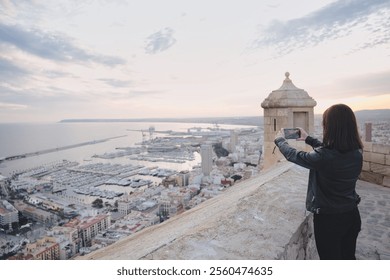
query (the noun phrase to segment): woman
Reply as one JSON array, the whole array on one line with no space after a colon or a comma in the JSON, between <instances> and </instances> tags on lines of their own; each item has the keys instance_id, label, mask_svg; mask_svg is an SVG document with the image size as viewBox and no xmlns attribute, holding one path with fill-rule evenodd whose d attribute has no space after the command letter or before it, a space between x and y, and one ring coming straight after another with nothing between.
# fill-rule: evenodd
<instances>
[{"instance_id":1,"label":"woman","mask_svg":"<svg viewBox=\"0 0 390 280\"><path fill-rule=\"evenodd\" d=\"M310 170L308 188L306 200L306 208L314 214L314 231L317 250L321 259L355 259L356 241L361 228L360 214L357 205L361 201L355 190L357 180L362 168L362 150L363 146L359 136L355 115L349 107L343 104L338 104L330 107L323 113L323 144L318 140L308 136L307 132L300 128L301 135L299 139L312 146L314 150L310 152L299 151L289 145L284 137L283 128L277 135L274 141L277 146L286 159Z\"/></svg>"}]
</instances>

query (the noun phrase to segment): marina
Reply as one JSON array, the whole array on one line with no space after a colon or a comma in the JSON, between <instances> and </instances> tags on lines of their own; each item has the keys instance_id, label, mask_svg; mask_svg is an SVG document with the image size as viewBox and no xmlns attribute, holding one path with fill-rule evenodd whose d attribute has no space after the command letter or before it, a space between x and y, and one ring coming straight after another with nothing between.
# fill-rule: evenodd
<instances>
[{"instance_id":1,"label":"marina","mask_svg":"<svg viewBox=\"0 0 390 280\"><path fill-rule=\"evenodd\" d=\"M33 189L38 184L42 184L44 182L52 187L52 192L57 194L62 193L69 195L69 192L74 192L75 194L93 196L101 198L113 199L127 193L144 186L150 186L153 182L148 176L163 178L174 174L178 171L155 167L147 167L140 165L123 165L107 163L98 163L79 166L76 162L68 163L60 168L57 164L51 168L44 168L40 167L22 174L18 180L14 181L14 188ZM122 191L114 191L110 186L119 186ZM34 177L36 180L29 179Z\"/></svg>"}]
</instances>

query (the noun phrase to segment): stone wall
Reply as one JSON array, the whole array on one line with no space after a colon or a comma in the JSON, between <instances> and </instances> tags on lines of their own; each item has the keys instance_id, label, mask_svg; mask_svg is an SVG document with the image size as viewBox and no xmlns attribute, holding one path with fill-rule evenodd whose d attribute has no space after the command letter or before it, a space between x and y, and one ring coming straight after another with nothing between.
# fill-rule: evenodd
<instances>
[{"instance_id":1,"label":"stone wall","mask_svg":"<svg viewBox=\"0 0 390 280\"><path fill-rule=\"evenodd\" d=\"M361 173L360 178L362 180L380 185L387 187L390 187L390 145L379 144L370 142L364 142L363 163L363 169Z\"/></svg>"},{"instance_id":2,"label":"stone wall","mask_svg":"<svg viewBox=\"0 0 390 280\"><path fill-rule=\"evenodd\" d=\"M284 252L277 258L283 260L318 260L319 258L315 243L313 223L313 214L309 213L306 217L295 233L292 236L289 242L285 247Z\"/></svg>"}]
</instances>

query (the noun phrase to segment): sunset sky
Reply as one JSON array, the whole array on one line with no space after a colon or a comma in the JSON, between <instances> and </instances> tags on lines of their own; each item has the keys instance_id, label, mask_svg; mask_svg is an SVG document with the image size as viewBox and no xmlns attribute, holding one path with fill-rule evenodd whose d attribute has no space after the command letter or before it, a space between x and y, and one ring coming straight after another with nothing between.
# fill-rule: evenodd
<instances>
[{"instance_id":1,"label":"sunset sky","mask_svg":"<svg viewBox=\"0 0 390 280\"><path fill-rule=\"evenodd\" d=\"M352 0L348 1L310 0L283 1L267 0L164 0L110 0L83 1L75 0L48 1L28 0L24 1L0 0L0 122L53 122L69 118L115 118L249 116L263 115L261 103L271 91L280 88L287 70L295 86L306 90L317 102L314 113L321 113L333 103L346 103L355 110L390 108L390 0Z\"/></svg>"}]
</instances>

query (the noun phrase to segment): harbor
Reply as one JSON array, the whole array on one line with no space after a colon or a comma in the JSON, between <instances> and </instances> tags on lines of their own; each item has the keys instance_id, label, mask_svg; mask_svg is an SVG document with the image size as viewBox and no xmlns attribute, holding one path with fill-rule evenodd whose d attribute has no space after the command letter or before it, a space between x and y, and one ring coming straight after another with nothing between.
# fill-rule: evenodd
<instances>
[{"instance_id":1,"label":"harbor","mask_svg":"<svg viewBox=\"0 0 390 280\"><path fill-rule=\"evenodd\" d=\"M59 147L42 150L38 151L25 153L17 155L9 156L0 158L0 162L3 161L7 161L20 159L29 157L36 156L48 153L56 152L75 148L84 146L89 145L93 145L115 139L123 137L126 137L126 135L122 135L122 136L111 137L103 139L90 141Z\"/></svg>"},{"instance_id":2,"label":"harbor","mask_svg":"<svg viewBox=\"0 0 390 280\"><path fill-rule=\"evenodd\" d=\"M117 237L108 241L104 236L96 237L98 244L77 249L79 253L87 253L99 246L105 246L106 242L114 242L119 238L130 235L148 226L163 222L192 208L222 193L237 180L249 178L256 173L260 155L261 132L255 127L242 127L232 126L222 127L206 125L202 127L190 125L186 127L178 124L179 129L155 129L151 125L149 129L127 130L128 134L123 136L98 138L94 141L83 141L73 145L65 145L55 149L41 149L37 152L21 153L21 157L15 156L0 164L3 169L6 163L10 171L9 177L3 177L9 185L4 193L8 198L17 200L15 207L33 221L33 227L44 232L36 235L32 232L28 234L30 242L37 242L55 226L62 228L61 224L73 222L76 218L89 224L89 219L100 217L110 217L105 226L110 226L106 234ZM202 146L216 147L216 153L212 151L206 156L214 163L206 177L201 162ZM228 149L232 151L229 157L223 156L218 151ZM31 163L27 168L21 168L21 163ZM75 255L76 250L68 256ZM107 129L102 123L100 127ZM11 168L19 165L19 169Z\"/></svg>"}]
</instances>

